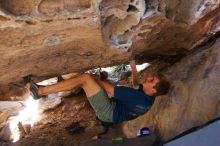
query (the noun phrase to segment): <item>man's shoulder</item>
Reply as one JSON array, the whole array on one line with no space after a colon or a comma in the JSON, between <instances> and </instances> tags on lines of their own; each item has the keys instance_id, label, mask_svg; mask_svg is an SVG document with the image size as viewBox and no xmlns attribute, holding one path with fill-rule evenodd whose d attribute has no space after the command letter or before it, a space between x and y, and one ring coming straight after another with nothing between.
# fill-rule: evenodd
<instances>
[{"instance_id":1,"label":"man's shoulder","mask_svg":"<svg viewBox=\"0 0 220 146\"><path fill-rule=\"evenodd\" d=\"M116 90L120 90L122 92L131 92L135 93L135 92L140 90L138 90L139 88L136 89L136 88L128 86L116 86Z\"/></svg>"}]
</instances>

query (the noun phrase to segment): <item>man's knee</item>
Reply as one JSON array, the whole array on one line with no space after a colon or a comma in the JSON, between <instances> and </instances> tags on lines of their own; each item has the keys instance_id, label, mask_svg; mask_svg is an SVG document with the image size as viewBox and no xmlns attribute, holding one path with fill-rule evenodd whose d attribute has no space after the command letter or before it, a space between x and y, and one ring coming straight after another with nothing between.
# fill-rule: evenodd
<instances>
[{"instance_id":1,"label":"man's knee","mask_svg":"<svg viewBox=\"0 0 220 146\"><path fill-rule=\"evenodd\" d=\"M82 77L84 81L84 85L87 84L92 83L90 82L94 82L94 80L92 76L88 74L82 74L82 76L80 77Z\"/></svg>"},{"instance_id":2,"label":"man's knee","mask_svg":"<svg viewBox=\"0 0 220 146\"><path fill-rule=\"evenodd\" d=\"M82 78L83 76L84 80L88 81L89 80L93 80L92 76L89 74L87 74L85 73L81 75Z\"/></svg>"},{"instance_id":3,"label":"man's knee","mask_svg":"<svg viewBox=\"0 0 220 146\"><path fill-rule=\"evenodd\" d=\"M83 88L86 93L87 97L90 97L94 95L100 91L100 87L98 83L96 81L91 75L87 74L84 74L81 76L85 82L83 83L81 87Z\"/></svg>"}]
</instances>

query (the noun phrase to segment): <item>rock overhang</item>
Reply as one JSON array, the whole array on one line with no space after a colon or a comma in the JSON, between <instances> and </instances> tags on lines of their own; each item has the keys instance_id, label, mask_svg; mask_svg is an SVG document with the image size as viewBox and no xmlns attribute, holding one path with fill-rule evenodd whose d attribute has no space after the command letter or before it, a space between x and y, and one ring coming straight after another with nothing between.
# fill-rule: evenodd
<instances>
[{"instance_id":1,"label":"rock overhang","mask_svg":"<svg viewBox=\"0 0 220 146\"><path fill-rule=\"evenodd\" d=\"M139 54L147 58L152 58L163 55L171 56L186 53L205 41L210 37L220 30L219 26L220 0L204 1L200 0L183 2L169 0L165 1L125 0L93 0L79 1L59 0L55 1L49 0L1 0L0 9L0 53L1 57L0 64L1 69L0 72L1 75L0 80L2 95L5 88L9 89L9 84L13 83L20 82L23 76L31 74L39 78L46 78L54 76L58 73L64 73L77 72L99 66L105 66L128 62L132 54Z\"/></svg>"}]
</instances>

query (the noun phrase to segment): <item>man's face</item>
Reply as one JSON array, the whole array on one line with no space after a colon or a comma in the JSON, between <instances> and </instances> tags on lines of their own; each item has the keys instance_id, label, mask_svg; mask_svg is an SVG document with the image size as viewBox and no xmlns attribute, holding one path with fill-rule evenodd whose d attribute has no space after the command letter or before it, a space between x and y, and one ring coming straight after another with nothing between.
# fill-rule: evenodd
<instances>
[{"instance_id":1,"label":"man's face","mask_svg":"<svg viewBox=\"0 0 220 146\"><path fill-rule=\"evenodd\" d=\"M158 77L154 76L150 76L148 77L147 77L145 82L144 85L144 89L147 93L149 95L153 95L157 92L155 88L154 90L154 86L158 84L160 80L159 79Z\"/></svg>"}]
</instances>

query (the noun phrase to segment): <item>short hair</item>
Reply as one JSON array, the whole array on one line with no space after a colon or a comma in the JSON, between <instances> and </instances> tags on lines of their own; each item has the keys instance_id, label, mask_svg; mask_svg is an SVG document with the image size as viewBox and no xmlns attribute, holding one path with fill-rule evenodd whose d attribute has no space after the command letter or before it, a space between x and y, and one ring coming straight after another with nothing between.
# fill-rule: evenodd
<instances>
[{"instance_id":1,"label":"short hair","mask_svg":"<svg viewBox=\"0 0 220 146\"><path fill-rule=\"evenodd\" d=\"M154 89L156 89L155 97L156 96L164 95L168 93L171 85L170 84L170 83L166 77L162 74L160 73L158 73L153 76L156 76L159 80L159 81L154 87Z\"/></svg>"}]
</instances>

